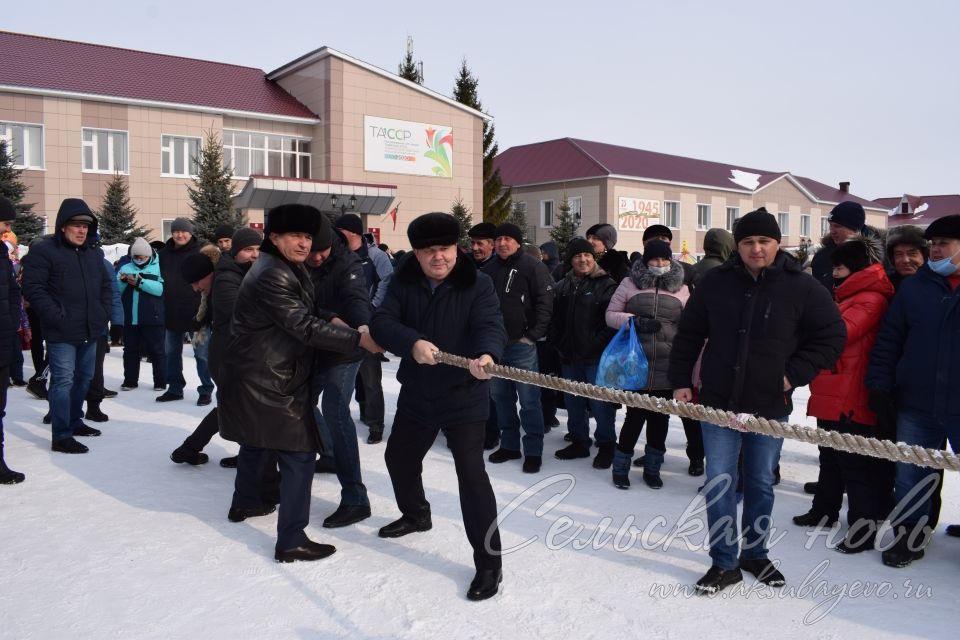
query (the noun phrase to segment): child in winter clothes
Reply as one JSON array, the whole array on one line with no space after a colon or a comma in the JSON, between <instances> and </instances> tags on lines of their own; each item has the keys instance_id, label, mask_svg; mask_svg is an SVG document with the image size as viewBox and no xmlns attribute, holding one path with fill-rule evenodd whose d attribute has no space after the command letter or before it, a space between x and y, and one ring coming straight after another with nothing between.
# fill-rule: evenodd
<instances>
[{"instance_id":1,"label":"child in winter clothes","mask_svg":"<svg viewBox=\"0 0 960 640\"><path fill-rule=\"evenodd\" d=\"M121 299L124 311L123 339L124 351L123 357L124 379L121 390L131 390L138 386L141 355L148 355L153 368L154 390L166 388L166 359L164 349L164 329L163 280L160 272L158 256L144 238L136 238L130 249L131 261L123 265L118 274Z\"/></svg>"}]
</instances>

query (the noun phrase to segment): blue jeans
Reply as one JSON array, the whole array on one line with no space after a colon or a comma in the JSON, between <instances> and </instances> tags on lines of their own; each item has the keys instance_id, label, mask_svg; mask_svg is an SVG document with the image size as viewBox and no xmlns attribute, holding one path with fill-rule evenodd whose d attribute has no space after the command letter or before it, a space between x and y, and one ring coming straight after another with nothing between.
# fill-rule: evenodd
<instances>
[{"instance_id":1,"label":"blue jeans","mask_svg":"<svg viewBox=\"0 0 960 640\"><path fill-rule=\"evenodd\" d=\"M83 403L95 370L97 343L96 339L84 342L69 343L61 342L48 342L47 349L50 372L48 399L52 425L52 441L56 441L72 437L74 428L80 426L83 416Z\"/></svg>"},{"instance_id":2,"label":"blue jeans","mask_svg":"<svg viewBox=\"0 0 960 640\"><path fill-rule=\"evenodd\" d=\"M313 398L322 393L319 412L314 406L321 439L326 449L332 449L332 455L341 489L341 504L356 506L370 506L365 486L362 481L356 426L350 414L350 402L361 361L337 365L315 373L312 382Z\"/></svg>"},{"instance_id":3,"label":"blue jeans","mask_svg":"<svg viewBox=\"0 0 960 640\"><path fill-rule=\"evenodd\" d=\"M166 330L164 350L166 357L166 381L168 385L168 392L182 396L186 382L183 373L183 360L182 356L185 332ZM194 354L198 375L202 384L197 388L199 395L212 395L214 384L210 375L208 361L209 343L210 337L208 327L200 330L208 333L202 345L195 347Z\"/></svg>"},{"instance_id":4,"label":"blue jeans","mask_svg":"<svg viewBox=\"0 0 960 640\"><path fill-rule=\"evenodd\" d=\"M930 515L931 487L934 493L938 491L936 484L926 484L932 481L928 476L936 476L938 471L906 463L896 462L895 500L897 504L891 516L891 524L926 525ZM949 442L954 453L960 451L960 419L939 422L934 416L913 410L901 409L897 419L897 441L932 449L939 449L945 437ZM925 480L923 486L914 491Z\"/></svg>"},{"instance_id":5,"label":"blue jeans","mask_svg":"<svg viewBox=\"0 0 960 640\"><path fill-rule=\"evenodd\" d=\"M774 501L774 471L779 462L782 439L754 433L746 433L704 422L702 426L707 481L703 493L706 500L709 532L710 555L713 565L726 570L739 567L739 559L762 559L767 557L767 545ZM743 453L743 512L739 531L736 523L737 511L736 491L738 459L742 447ZM742 551L739 550L739 539L742 534Z\"/></svg>"},{"instance_id":6,"label":"blue jeans","mask_svg":"<svg viewBox=\"0 0 960 640\"><path fill-rule=\"evenodd\" d=\"M501 433L501 448L519 452L521 448L520 427L523 426L523 451L525 455L541 456L543 447L544 423L540 401L540 392L537 386L496 378L491 381L491 396L496 406L497 418ZM535 345L518 342L506 346L500 364L534 372L538 372L538 363ZM520 412L518 417L516 406L518 398L520 403Z\"/></svg>"},{"instance_id":7,"label":"blue jeans","mask_svg":"<svg viewBox=\"0 0 960 640\"><path fill-rule=\"evenodd\" d=\"M564 394L564 402L568 416L568 428L576 443L589 447L591 443L587 410L588 406L596 422L595 440L598 445L605 444L613 445L616 441L615 422L615 408L613 404L570 394ZM590 364L561 364L562 376L566 379L594 384L596 379L598 363Z\"/></svg>"}]
</instances>

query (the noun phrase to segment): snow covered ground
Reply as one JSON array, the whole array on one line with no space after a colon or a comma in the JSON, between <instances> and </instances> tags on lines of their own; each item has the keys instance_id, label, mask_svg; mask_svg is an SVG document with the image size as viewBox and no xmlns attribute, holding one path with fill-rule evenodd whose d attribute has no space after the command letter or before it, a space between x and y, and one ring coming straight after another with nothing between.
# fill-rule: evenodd
<instances>
[{"instance_id":1,"label":"snow covered ground","mask_svg":"<svg viewBox=\"0 0 960 640\"><path fill-rule=\"evenodd\" d=\"M226 517L235 472L217 466L218 458L235 453L236 445L215 438L207 450L212 462L199 468L173 464L168 457L205 414L190 388L185 401L158 405L148 384L102 404L110 419L101 438L85 439L92 452L77 457L49 452L49 427L40 424L47 405L11 387L5 424L7 461L28 477L24 484L0 487L0 637L7 638L334 638L448 638L737 637L818 638L947 637L956 626L956 590L960 573L960 541L938 533L925 559L901 571L882 566L878 552L844 557L789 521L810 506L801 484L816 478L817 449L808 445L786 442L774 516L780 539L771 550L789 581L785 590L758 589L748 575L744 590L708 599L683 593L709 566L703 530L696 491L702 479L688 477L681 425L671 425L662 491L646 489L636 471L629 492L613 488L609 471L592 470L589 459L561 462L551 456L563 443L564 426L547 435L542 473L523 475L519 462L488 466L501 510L505 579L500 595L477 604L463 597L473 573L470 549L462 529L452 461L440 438L424 462L424 478L433 511L434 530L394 540L378 539L376 530L399 516L383 460L384 445L359 445L374 516L356 526L326 531L319 524L338 505L339 489L334 476L315 476L310 537L338 546L334 557L314 563L276 564L272 559L277 515L231 524ZM960 522L956 475L947 475L942 523ZM106 357L107 386L119 390L122 354L116 348ZM399 389L394 377L398 358L383 367L389 415ZM805 390L799 390L794 421L803 421ZM186 376L196 385L192 358L185 358Z\"/></svg>"}]
</instances>

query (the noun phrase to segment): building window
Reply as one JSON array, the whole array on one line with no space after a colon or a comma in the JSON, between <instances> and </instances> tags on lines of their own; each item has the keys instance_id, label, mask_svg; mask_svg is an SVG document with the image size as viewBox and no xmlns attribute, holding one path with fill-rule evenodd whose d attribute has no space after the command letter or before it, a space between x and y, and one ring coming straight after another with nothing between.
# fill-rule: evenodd
<instances>
[{"instance_id":1,"label":"building window","mask_svg":"<svg viewBox=\"0 0 960 640\"><path fill-rule=\"evenodd\" d=\"M44 169L43 152L43 127L39 125L16 123L0 122L0 140L6 143L6 151L16 169Z\"/></svg>"},{"instance_id":2,"label":"building window","mask_svg":"<svg viewBox=\"0 0 960 640\"><path fill-rule=\"evenodd\" d=\"M161 135L161 175L166 176L189 177L196 176L198 172L198 159L200 147L200 138Z\"/></svg>"},{"instance_id":3,"label":"building window","mask_svg":"<svg viewBox=\"0 0 960 640\"><path fill-rule=\"evenodd\" d=\"M800 215L800 236L806 238L810 238L810 229L811 219L810 215Z\"/></svg>"},{"instance_id":4,"label":"building window","mask_svg":"<svg viewBox=\"0 0 960 640\"><path fill-rule=\"evenodd\" d=\"M235 177L248 177L252 175L259 175L307 179L311 177L311 140L287 136L241 131L223 130L224 166L230 169Z\"/></svg>"},{"instance_id":5,"label":"building window","mask_svg":"<svg viewBox=\"0 0 960 640\"><path fill-rule=\"evenodd\" d=\"M83 172L108 173L128 173L128 151L127 132L122 131L99 129L82 129Z\"/></svg>"},{"instance_id":6,"label":"building window","mask_svg":"<svg viewBox=\"0 0 960 640\"><path fill-rule=\"evenodd\" d=\"M739 218L739 207L726 207L726 229L732 232L735 221Z\"/></svg>"},{"instance_id":7,"label":"building window","mask_svg":"<svg viewBox=\"0 0 960 640\"><path fill-rule=\"evenodd\" d=\"M540 227L549 228L553 226L553 212L554 200L542 200L540 203Z\"/></svg>"},{"instance_id":8,"label":"building window","mask_svg":"<svg viewBox=\"0 0 960 640\"><path fill-rule=\"evenodd\" d=\"M711 222L711 205L703 204L697 204L697 228L700 230L706 230L710 228Z\"/></svg>"},{"instance_id":9,"label":"building window","mask_svg":"<svg viewBox=\"0 0 960 640\"><path fill-rule=\"evenodd\" d=\"M778 224L781 230L781 234L785 236L789 235L789 214L785 212L779 212L777 215Z\"/></svg>"},{"instance_id":10,"label":"building window","mask_svg":"<svg viewBox=\"0 0 960 640\"><path fill-rule=\"evenodd\" d=\"M829 218L822 216L820 220L821 222L821 227L820 231L822 236L826 236L829 232Z\"/></svg>"},{"instance_id":11,"label":"building window","mask_svg":"<svg viewBox=\"0 0 960 640\"><path fill-rule=\"evenodd\" d=\"M680 225L680 202L664 201L663 204L663 221L666 226L675 229L679 229Z\"/></svg>"},{"instance_id":12,"label":"building window","mask_svg":"<svg viewBox=\"0 0 960 640\"><path fill-rule=\"evenodd\" d=\"M579 227L582 220L582 197L578 196L568 198L568 202L570 206L570 214L575 226Z\"/></svg>"}]
</instances>

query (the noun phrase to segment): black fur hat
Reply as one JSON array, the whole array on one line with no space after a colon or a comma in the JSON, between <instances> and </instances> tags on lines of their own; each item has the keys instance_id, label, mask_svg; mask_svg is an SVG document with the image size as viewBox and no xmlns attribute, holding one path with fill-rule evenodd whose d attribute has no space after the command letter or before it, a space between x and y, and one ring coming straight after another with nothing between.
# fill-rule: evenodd
<instances>
[{"instance_id":1,"label":"black fur hat","mask_svg":"<svg viewBox=\"0 0 960 640\"><path fill-rule=\"evenodd\" d=\"M459 222L450 214L439 212L431 212L416 217L408 226L407 235L412 248L421 249L436 245L443 246L456 245L458 240L460 229Z\"/></svg>"},{"instance_id":2,"label":"black fur hat","mask_svg":"<svg viewBox=\"0 0 960 640\"><path fill-rule=\"evenodd\" d=\"M318 232L321 226L322 213L313 206L298 204L285 204L269 210L266 225L264 230L265 236L269 237L269 233L306 233L312 236Z\"/></svg>"},{"instance_id":3,"label":"black fur hat","mask_svg":"<svg viewBox=\"0 0 960 640\"><path fill-rule=\"evenodd\" d=\"M935 237L939 237L955 239L960 239L960 214L945 216L937 219L928 226L925 233L925 238L929 240Z\"/></svg>"},{"instance_id":4,"label":"black fur hat","mask_svg":"<svg viewBox=\"0 0 960 640\"><path fill-rule=\"evenodd\" d=\"M865 240L857 238L853 238L836 246L831 256L832 266L845 266L853 273L860 271L877 262L878 261Z\"/></svg>"},{"instance_id":5,"label":"black fur hat","mask_svg":"<svg viewBox=\"0 0 960 640\"><path fill-rule=\"evenodd\" d=\"M886 244L887 255L892 259L895 248L900 245L906 245L918 249L926 260L929 256L929 249L927 241L924 236L924 231L921 227L914 225L900 225L890 228L887 233Z\"/></svg>"}]
</instances>

